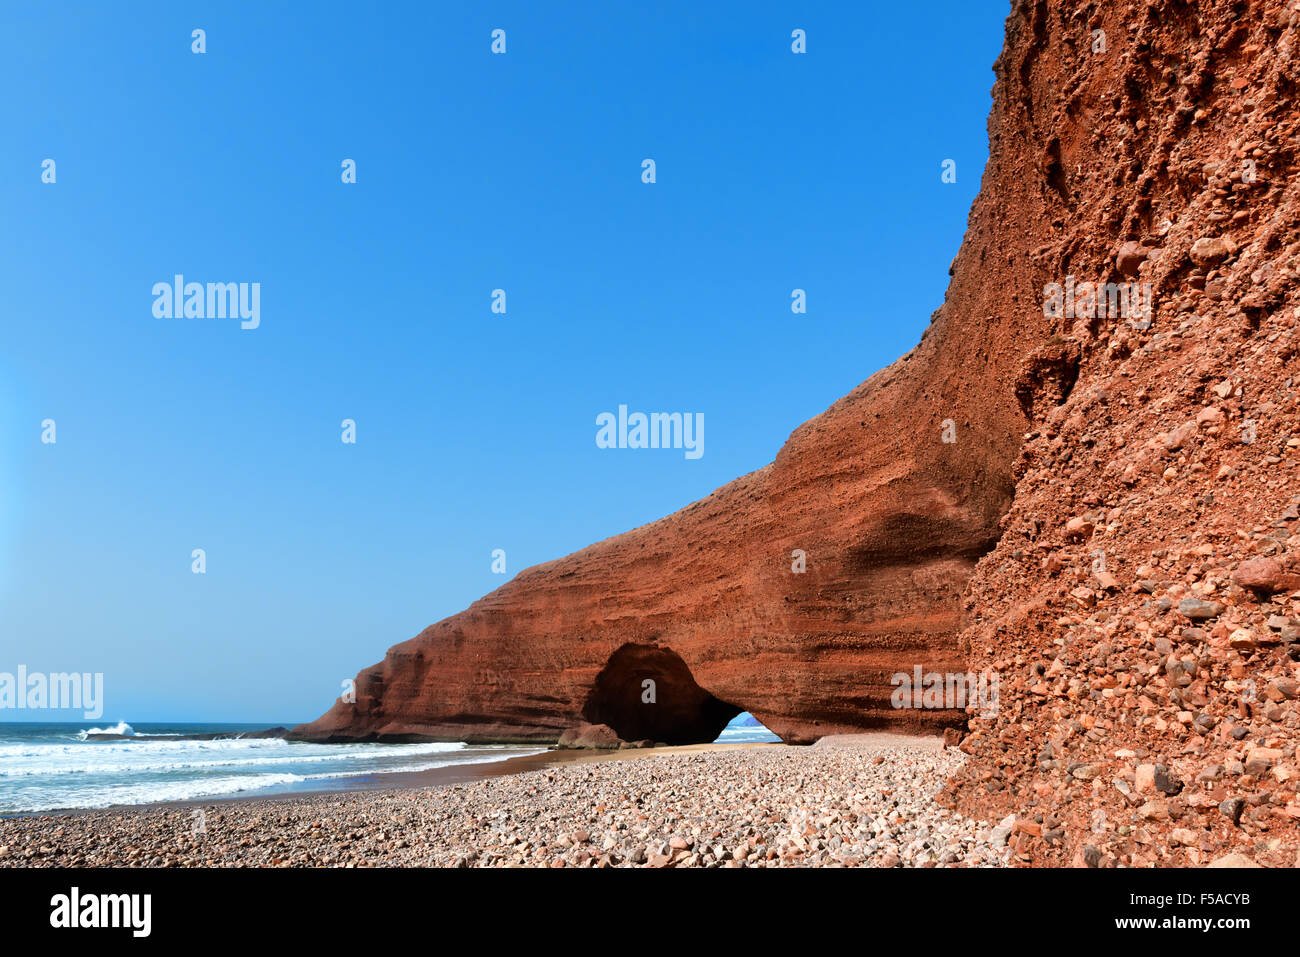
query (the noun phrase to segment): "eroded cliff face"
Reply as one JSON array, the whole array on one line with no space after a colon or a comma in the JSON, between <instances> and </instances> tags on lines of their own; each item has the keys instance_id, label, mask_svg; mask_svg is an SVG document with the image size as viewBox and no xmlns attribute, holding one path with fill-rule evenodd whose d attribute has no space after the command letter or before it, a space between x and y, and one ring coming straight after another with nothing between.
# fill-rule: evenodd
<instances>
[{"instance_id":1,"label":"eroded cliff face","mask_svg":"<svg viewBox=\"0 0 1300 957\"><path fill-rule=\"evenodd\" d=\"M581 721L606 721L625 738L709 740L730 714L746 709L791 743L858 729L962 730L971 759L947 798L977 818L1015 814L1014 851L1018 861L1091 864L1198 863L1232 849L1269 863L1296 863L1297 782L1298 532L1292 477L1300 443L1295 374L1300 205L1296 176L1297 11L1281 0L1126 3L1014 3L988 121L991 154L946 297L918 347L793 433L772 463L670 517L528 571L463 612L396 646L358 678L356 704L341 703L296 733L317 739L402 738L551 741ZM995 671L1001 679L997 714L891 707L889 676L918 666L938 672ZM1045 286L1139 282L1139 307L1127 318L1081 300L1057 316L1044 315ZM657 681L656 705L639 701L644 678ZM791 573L792 550L806 552L807 573ZM943 442L945 419L955 427L956 443Z\"/></svg>"},{"instance_id":2,"label":"eroded cliff face","mask_svg":"<svg viewBox=\"0 0 1300 957\"><path fill-rule=\"evenodd\" d=\"M962 710L897 709L890 704L891 674L914 671L962 672L962 595L976 562L995 542L1013 491L1013 468L1027 423L1025 400L1055 404L1072 385L1069 367L1042 382L1023 379L1027 359L1056 329L1043 315L1032 254L1060 234L1060 158L1041 129L1050 110L1045 94L1026 85L1023 64L1040 44L1034 18L1019 10L1011 15L990 122L991 155L945 301L918 347L793 433L771 463L675 514L523 573L473 606L390 649L383 661L358 675L355 703L338 702L321 718L296 730L298 736L326 740L432 738L477 741L554 741L565 728L599 717L623 736L675 741L711 741L721 721L745 709L788 742L808 742L828 733L878 728L937 730L964 722ZM645 678L656 681L655 704L640 701ZM792 572L794 550L806 554L806 573Z\"/></svg>"},{"instance_id":3,"label":"eroded cliff face","mask_svg":"<svg viewBox=\"0 0 1300 957\"><path fill-rule=\"evenodd\" d=\"M1015 472L1015 498L996 549L981 559L967 595L969 626L961 638L975 669L993 668L1002 676L998 714L972 718L962 748L973 756L949 790L957 807L989 819L1012 815L1014 861L1087 866L1199 865L1235 854L1264 865L1300 866L1300 707L1300 494L1300 408L1297 397L1300 303L1300 184L1297 177L1300 7L1292 0L1147 4L1055 2L1022 8L1031 45L1008 44L1001 73L1003 85L1031 91L1024 135L1052 155L1054 193L1042 214L1059 225L1024 265L1039 284L1132 277L1150 285L1154 310L1149 328L1097 316L1062 317L1054 330L1078 362L1077 380L1064 404L1035 407ZM1107 51L1090 53L1091 31L1105 30Z\"/></svg>"}]
</instances>

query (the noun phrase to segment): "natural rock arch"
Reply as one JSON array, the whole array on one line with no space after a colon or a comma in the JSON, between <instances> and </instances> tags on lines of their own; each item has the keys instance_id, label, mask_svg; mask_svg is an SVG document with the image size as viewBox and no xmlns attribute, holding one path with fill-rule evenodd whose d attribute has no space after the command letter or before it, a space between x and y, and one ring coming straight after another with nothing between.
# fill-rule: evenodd
<instances>
[{"instance_id":1,"label":"natural rock arch","mask_svg":"<svg viewBox=\"0 0 1300 957\"><path fill-rule=\"evenodd\" d=\"M552 742L591 712L631 721L595 682L627 644L661 646L689 663L690 681L715 700L750 712L787 743L808 743L828 734L881 729L931 734L968 724L963 709L897 708L890 699L897 673L965 673L970 645L962 635L981 611L964 598L975 565L998 540L1023 467L1020 454L1026 433L1073 391L1076 368L1072 324L1043 310L1042 285L1067 269L1109 270L1104 255L1085 261L1074 254L1075 230L1096 228L1061 205L1060 178L1072 189L1083 167L1109 170L1112 158L1090 146L1091 121L1069 120L1071 140L1059 142L1061 124L1041 124L1042 106L1075 82L1056 58L1038 74L1044 36L1064 30L1043 4L1016 4L1008 19L989 124L990 154L945 297L916 347L794 431L769 463L667 517L527 570L460 613L433 624L358 674L353 696L291 734L306 740L440 740ZM1004 560L1036 566L1039 556L1030 550Z\"/></svg>"},{"instance_id":2,"label":"natural rock arch","mask_svg":"<svg viewBox=\"0 0 1300 957\"><path fill-rule=\"evenodd\" d=\"M697 683L685 661L671 649L654 644L627 643L616 649L597 676L581 713L589 723L609 725L624 741L648 740L672 745L711 742L742 709L717 699Z\"/></svg>"}]
</instances>

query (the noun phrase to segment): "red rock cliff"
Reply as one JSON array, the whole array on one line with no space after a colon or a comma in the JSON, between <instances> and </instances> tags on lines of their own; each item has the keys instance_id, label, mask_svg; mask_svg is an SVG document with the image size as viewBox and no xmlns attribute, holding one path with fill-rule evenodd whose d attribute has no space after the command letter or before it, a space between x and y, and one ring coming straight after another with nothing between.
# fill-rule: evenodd
<instances>
[{"instance_id":1,"label":"red rock cliff","mask_svg":"<svg viewBox=\"0 0 1300 957\"><path fill-rule=\"evenodd\" d=\"M1011 31L1001 73L1003 87L1031 90L1024 136L1050 150L1054 193L1042 214L1055 226L1028 266L1041 283L1130 275L1150 284L1155 308L1148 329L1097 317L1062 317L1056 330L1079 357L1078 381L1064 404L1035 410L1015 472L1015 496L996 549L981 559L968 593L969 627L962 638L974 668L995 668L1002 677L998 714L972 718L963 748L973 756L949 792L960 808L987 818L1014 814L1013 859L1024 863L1093 866L1201 865L1233 854L1266 865L1300 866L1300 526L1300 399L1300 195L1297 90L1300 86L1300 6L1292 0L1156 3L1041 4L1022 9L1026 27ZM1105 53L1090 54L1085 35L1100 28L1109 40Z\"/></svg>"},{"instance_id":2,"label":"red rock cliff","mask_svg":"<svg viewBox=\"0 0 1300 957\"><path fill-rule=\"evenodd\" d=\"M886 727L934 730L963 721L961 711L897 710L890 705L890 675L914 668L963 671L961 598L975 563L994 543L1014 488L1012 470L1028 420L1021 404L1040 394L1055 402L1069 389L1069 361L1053 355L1033 366L1042 373L1016 392L1028 358L1054 331L1043 317L1033 254L1059 234L1061 161L1056 139L1044 133L1053 106L1044 93L1026 87L1024 61L1034 55L1040 13L1011 15L990 122L991 155L944 304L915 349L794 432L771 463L671 516L531 569L468 608L389 650L383 662L360 672L355 705L341 702L296 734L315 739L430 737L473 741L552 740L584 719L609 723L624 737L677 742L710 740L730 716L745 709L790 743L811 741L827 733ZM657 682L655 706L641 704L641 682L649 676ZM806 553L806 573L791 572L795 548ZM951 420L956 442L943 442L944 420Z\"/></svg>"},{"instance_id":3,"label":"red rock cliff","mask_svg":"<svg viewBox=\"0 0 1300 957\"><path fill-rule=\"evenodd\" d=\"M1014 842L1023 860L1143 862L1142 848L1163 839L1183 855L1232 844L1244 819L1258 837L1295 806L1294 605L1231 582L1247 556L1288 563L1289 466L1300 443L1291 373L1297 245L1295 163L1296 13L1279 0L1056 3L1015 2L1008 18L989 122L990 157L945 300L917 348L796 431L767 466L666 518L527 571L465 611L430 627L358 675L356 704L340 703L296 734L325 741L420 736L477 741L550 740L582 720L608 723L626 738L707 741L736 710L746 709L789 742L866 728L965 729L972 760L951 795L966 811L1021 815ZM892 708L890 676L918 665L938 671L995 668L1004 680L997 716ZM1045 285L1145 281L1154 292L1150 325L1107 314L1044 316ZM1191 782L1214 755L1245 776L1198 785L1196 803L1162 794L1143 822L1116 777L1137 800L1157 764ZM1209 627L1177 617L1185 597L1221 605ZM1228 443L1249 417L1261 432L1258 444ZM639 701L644 678L657 681L656 705ZM791 573L792 550L807 553L807 573ZM1267 704L1239 702L1245 680ZM1243 804L1218 812L1219 791ZM955 426L956 443L942 442L945 419Z\"/></svg>"}]
</instances>

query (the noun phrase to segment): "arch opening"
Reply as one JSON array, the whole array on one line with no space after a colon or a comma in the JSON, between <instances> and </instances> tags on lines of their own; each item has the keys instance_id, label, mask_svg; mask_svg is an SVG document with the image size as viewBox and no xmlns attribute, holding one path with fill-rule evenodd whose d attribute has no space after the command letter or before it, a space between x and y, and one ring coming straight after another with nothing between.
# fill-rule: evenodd
<instances>
[{"instance_id":1,"label":"arch opening","mask_svg":"<svg viewBox=\"0 0 1300 957\"><path fill-rule=\"evenodd\" d=\"M726 724L716 740L716 743L776 743L783 740L748 712L742 712Z\"/></svg>"},{"instance_id":2,"label":"arch opening","mask_svg":"<svg viewBox=\"0 0 1300 957\"><path fill-rule=\"evenodd\" d=\"M670 649L656 644L628 643L615 650L598 674L582 711L584 719L590 723L608 725L624 741L646 740L673 745L714 742L732 719L741 713L740 708L722 701L698 685L683 659Z\"/></svg>"}]
</instances>

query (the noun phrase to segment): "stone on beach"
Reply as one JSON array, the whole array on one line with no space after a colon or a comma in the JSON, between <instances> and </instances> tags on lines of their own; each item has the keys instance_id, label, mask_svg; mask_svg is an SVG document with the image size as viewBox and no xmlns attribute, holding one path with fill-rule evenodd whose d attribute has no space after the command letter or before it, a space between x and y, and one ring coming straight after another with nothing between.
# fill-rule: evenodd
<instances>
[{"instance_id":1,"label":"stone on beach","mask_svg":"<svg viewBox=\"0 0 1300 957\"><path fill-rule=\"evenodd\" d=\"M845 741L823 748L756 746L681 752L636 751L593 761L583 758L534 771L441 787L333 793L290 798L242 800L205 805L206 833L191 834L191 809L167 806L0 820L0 846L31 849L0 859L0 866L238 866L649 867L653 868L831 866L1003 866L1008 849L989 838L989 825L954 814L933 800L945 781L966 759L962 752L926 741L884 744Z\"/></svg>"}]
</instances>

